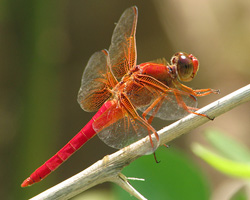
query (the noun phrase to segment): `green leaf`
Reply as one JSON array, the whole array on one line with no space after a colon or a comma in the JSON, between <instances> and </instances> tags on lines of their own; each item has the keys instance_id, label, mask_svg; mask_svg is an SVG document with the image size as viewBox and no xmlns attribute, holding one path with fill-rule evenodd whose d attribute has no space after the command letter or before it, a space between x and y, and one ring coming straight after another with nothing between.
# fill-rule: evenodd
<instances>
[{"instance_id":1,"label":"green leaf","mask_svg":"<svg viewBox=\"0 0 250 200\"><path fill-rule=\"evenodd\" d=\"M221 132L216 130L209 130L205 132L207 138L211 144L228 158L233 160L236 161L245 162L249 162L250 160L250 152L244 145L239 143L233 139L230 138Z\"/></svg>"},{"instance_id":2,"label":"green leaf","mask_svg":"<svg viewBox=\"0 0 250 200\"><path fill-rule=\"evenodd\" d=\"M211 151L204 147L198 144L193 144L191 148L195 154L204 160L209 164L218 170L224 173L229 175L238 177L243 178L250 178L250 162L246 163L234 161L228 159L220 156Z\"/></svg>"},{"instance_id":3,"label":"green leaf","mask_svg":"<svg viewBox=\"0 0 250 200\"><path fill-rule=\"evenodd\" d=\"M230 199L231 200L247 200L248 199L246 189L247 188L243 187L239 189Z\"/></svg>"},{"instance_id":4,"label":"green leaf","mask_svg":"<svg viewBox=\"0 0 250 200\"><path fill-rule=\"evenodd\" d=\"M129 177L144 178L146 181L134 181L130 180L131 185L142 194L145 198L150 199L165 200L169 199L173 200L186 199L199 200L201 199L206 200L210 199L210 188L201 171L195 164L182 153L173 148L165 149L167 148L160 148L156 153L157 158L161 162L157 164L154 159L153 155L145 156L141 157L123 170L122 173ZM116 186L115 190L119 200L136 199L132 197L126 192L118 186Z\"/></svg>"}]
</instances>

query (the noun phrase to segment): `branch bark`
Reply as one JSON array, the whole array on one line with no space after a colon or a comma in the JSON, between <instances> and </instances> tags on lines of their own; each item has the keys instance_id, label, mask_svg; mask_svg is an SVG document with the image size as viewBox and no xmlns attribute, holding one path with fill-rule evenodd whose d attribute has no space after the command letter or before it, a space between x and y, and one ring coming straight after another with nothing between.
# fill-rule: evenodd
<instances>
[{"instance_id":1,"label":"branch bark","mask_svg":"<svg viewBox=\"0 0 250 200\"><path fill-rule=\"evenodd\" d=\"M105 156L103 159L98 161L94 164L81 172L66 180L51 188L32 198L32 200L59 199L68 199L96 185L107 181L116 183L131 194L140 199L146 199L129 184L125 176L120 173L121 170L143 154L147 153L144 147L149 145L150 142L148 137L146 137L110 155ZM206 113L210 118L216 117L246 102L250 101L250 84L196 111L199 113ZM202 117L192 114L189 115L162 129L158 133L160 137L160 146L171 141L180 136L209 121L206 117Z\"/></svg>"}]
</instances>

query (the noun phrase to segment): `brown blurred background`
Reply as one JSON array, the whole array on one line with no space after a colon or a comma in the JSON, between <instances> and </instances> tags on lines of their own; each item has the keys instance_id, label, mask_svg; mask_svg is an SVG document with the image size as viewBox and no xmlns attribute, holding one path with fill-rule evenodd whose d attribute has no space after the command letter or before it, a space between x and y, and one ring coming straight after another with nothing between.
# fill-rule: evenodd
<instances>
[{"instance_id":1,"label":"brown blurred background","mask_svg":"<svg viewBox=\"0 0 250 200\"><path fill-rule=\"evenodd\" d=\"M137 39L138 63L164 57L169 60L175 52L182 51L194 54L200 60L200 69L196 78L188 85L194 88L213 88L221 90L221 94L208 96L199 100L201 107L250 83L250 1L217 0L187 0L161 0L149 1L129 0L125 1L109 0L103 1L99 0L69 1L65 0L43 1L15 1L1 0L0 5L0 85L1 89L0 108L0 195L2 199L27 199L86 168L104 156L116 151L102 143L97 136L89 142L76 154L53 174L40 183L29 188L21 189L20 184L32 172L54 154L90 120L92 115L81 110L76 100L82 74L89 57L96 51L109 47L112 33L115 25L124 10L133 5L137 5L139 11ZM224 131L237 140L249 146L250 114L250 104L247 103L219 117L213 121L176 140L172 145L178 146L189 152L189 144L194 141L203 140L202 132L206 127L211 126ZM214 193L229 179L215 171L203 163L199 161L209 177ZM156 119L155 128L159 129L168 123ZM107 184L98 187L109 188Z\"/></svg>"}]
</instances>

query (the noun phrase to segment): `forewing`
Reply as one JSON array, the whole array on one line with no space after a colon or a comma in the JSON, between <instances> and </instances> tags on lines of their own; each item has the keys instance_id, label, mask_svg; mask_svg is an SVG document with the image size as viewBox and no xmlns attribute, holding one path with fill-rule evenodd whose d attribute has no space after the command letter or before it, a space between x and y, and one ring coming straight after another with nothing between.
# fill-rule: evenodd
<instances>
[{"instance_id":1,"label":"forewing","mask_svg":"<svg viewBox=\"0 0 250 200\"><path fill-rule=\"evenodd\" d=\"M113 73L117 79L121 79L128 71L130 69L134 66L135 66L137 57L136 48L136 42L135 38L137 22L138 12L138 11L136 6L126 9L120 18L114 30L111 41L111 44L109 48L111 67Z\"/></svg>"},{"instance_id":2,"label":"forewing","mask_svg":"<svg viewBox=\"0 0 250 200\"><path fill-rule=\"evenodd\" d=\"M98 110L102 105L111 95L110 88L111 90L112 84L109 82L115 82L116 79L115 79L110 71L108 52L106 50L102 50L95 53L91 56L84 71L81 82L81 86L79 91L78 94L78 102L82 108L84 110L90 112Z\"/></svg>"},{"instance_id":3,"label":"forewing","mask_svg":"<svg viewBox=\"0 0 250 200\"><path fill-rule=\"evenodd\" d=\"M127 96L135 108L138 108L150 105L154 99L158 97L159 95L157 91L151 87L149 87L146 85L138 83L131 79L125 83L126 93Z\"/></svg>"}]
</instances>

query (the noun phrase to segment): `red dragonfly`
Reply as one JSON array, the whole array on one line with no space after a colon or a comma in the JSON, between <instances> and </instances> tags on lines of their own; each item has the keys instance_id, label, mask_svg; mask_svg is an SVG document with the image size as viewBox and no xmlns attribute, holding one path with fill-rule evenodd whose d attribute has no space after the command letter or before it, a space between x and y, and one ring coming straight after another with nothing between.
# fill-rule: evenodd
<instances>
[{"instance_id":1,"label":"red dragonfly","mask_svg":"<svg viewBox=\"0 0 250 200\"><path fill-rule=\"evenodd\" d=\"M40 167L36 170L22 183L22 187L28 186L40 181L57 168L85 143L98 133L99 138L110 146L116 148L121 148L130 144L144 137L149 136L150 140L150 146L145 148L151 153L159 146L159 137L154 128L150 125L154 117L158 117L162 119L169 120L178 119L190 113L210 118L205 114L196 113L197 102L196 97L203 96L213 93L218 93L218 90L208 89L204 89L194 90L180 83L179 80L184 82L191 81L197 73L199 65L197 58L190 54L178 52L172 57L170 65L164 58L149 62L143 63L139 65L136 64L137 56L135 35L136 31L138 12L137 7L135 6L125 10L118 22L113 33L109 50L98 51L91 56L84 71L78 96L78 101L83 110L90 112L97 111L93 118L66 145ZM137 109L143 112L142 117L137 113Z\"/></svg>"}]
</instances>

